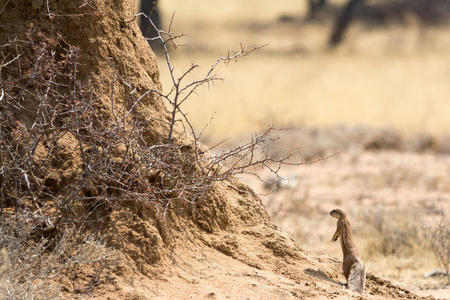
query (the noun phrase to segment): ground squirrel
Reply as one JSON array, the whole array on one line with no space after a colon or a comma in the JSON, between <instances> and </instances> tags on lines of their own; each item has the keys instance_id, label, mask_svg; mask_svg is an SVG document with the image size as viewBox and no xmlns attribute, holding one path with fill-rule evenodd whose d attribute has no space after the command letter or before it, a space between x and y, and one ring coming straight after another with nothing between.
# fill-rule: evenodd
<instances>
[{"instance_id":1,"label":"ground squirrel","mask_svg":"<svg viewBox=\"0 0 450 300\"><path fill-rule=\"evenodd\" d=\"M344 212L338 209L333 209L330 213L331 216L338 219L336 231L331 239L334 243L340 236L340 240L343 253L343 272L347 282L347 287L352 290L362 293L364 292L366 274L365 273L365 268L359 256L359 253L353 240L350 224Z\"/></svg>"}]
</instances>

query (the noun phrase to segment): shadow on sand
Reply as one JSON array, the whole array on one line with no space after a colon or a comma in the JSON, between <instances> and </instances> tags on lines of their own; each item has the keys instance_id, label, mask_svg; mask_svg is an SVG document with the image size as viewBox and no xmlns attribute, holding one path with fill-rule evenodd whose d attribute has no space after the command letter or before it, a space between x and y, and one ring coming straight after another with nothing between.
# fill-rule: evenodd
<instances>
[{"instance_id":1,"label":"shadow on sand","mask_svg":"<svg viewBox=\"0 0 450 300\"><path fill-rule=\"evenodd\" d=\"M304 274L305 273L318 279L327 281L341 287L345 285L345 283L331 279L326 273L319 269L315 270L311 268L308 268L304 270Z\"/></svg>"}]
</instances>

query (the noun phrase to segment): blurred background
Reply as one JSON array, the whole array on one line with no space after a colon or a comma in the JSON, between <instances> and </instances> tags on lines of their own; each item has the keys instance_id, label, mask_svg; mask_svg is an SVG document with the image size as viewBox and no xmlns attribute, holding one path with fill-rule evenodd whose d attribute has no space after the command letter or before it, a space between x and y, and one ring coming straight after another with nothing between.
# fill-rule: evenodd
<instances>
[{"instance_id":1,"label":"blurred background","mask_svg":"<svg viewBox=\"0 0 450 300\"><path fill-rule=\"evenodd\" d=\"M341 257L340 246L329 241L334 231L335 221L327 213L338 206L348 213L359 248L370 272L384 277L424 295L432 294L439 297L448 297L450 246L449 220L450 210L450 65L450 0L282 0L278 1L268 0L159 0L157 6L161 27L167 30L173 16L171 31L185 34L169 52L177 75L193 64L201 66L191 79L202 77L219 56L240 48L240 44L251 46L268 45L240 61L219 67L215 73L225 79L208 88L201 89L183 106L206 145L212 146L224 140L222 147L232 147L271 124L278 128L290 128L275 133L279 139L275 145L267 145L275 152L299 152L304 162L322 158L334 153L340 154L316 163L286 168L282 172L284 180L273 178L265 170L255 170L265 182L246 176L241 176L261 197L276 223L295 238L304 249ZM168 68L158 45L151 45L157 53L163 87L167 91L171 86Z\"/></svg>"}]
</instances>

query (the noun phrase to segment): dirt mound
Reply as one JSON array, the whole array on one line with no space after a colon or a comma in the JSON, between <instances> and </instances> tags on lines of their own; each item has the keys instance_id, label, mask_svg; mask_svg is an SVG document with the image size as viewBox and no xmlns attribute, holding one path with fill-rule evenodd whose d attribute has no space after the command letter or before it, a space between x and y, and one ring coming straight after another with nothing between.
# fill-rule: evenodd
<instances>
[{"instance_id":1,"label":"dirt mound","mask_svg":"<svg viewBox=\"0 0 450 300\"><path fill-rule=\"evenodd\" d=\"M340 283L344 280L341 274L341 264L338 259L316 255L304 251L286 234L280 231L271 223L259 198L247 187L236 181L216 186L215 192L216 200L202 204L204 212L221 211L226 218L226 224L213 224L205 220L208 224L207 228L192 220L172 213L169 219L164 222L157 222L146 209L139 209L141 217L136 216L135 210L125 208L111 216L115 223L108 231L111 235L110 240L119 241L112 245L120 254L120 262L112 268L110 273L114 280L104 284L94 291L97 297L117 297L127 299L144 299L151 298L171 299L194 298L231 299L245 296L251 299L276 298L281 299L300 298L329 299L327 298L353 297L360 298L359 294L341 290ZM400 298L419 299L414 294L377 277L369 273L367 280L366 298L373 299Z\"/></svg>"},{"instance_id":2,"label":"dirt mound","mask_svg":"<svg viewBox=\"0 0 450 300\"><path fill-rule=\"evenodd\" d=\"M102 238L110 254L107 265L84 264L79 260L52 280L62 285L62 293L66 298L89 297L109 299L242 298L332 298L361 296L340 289L339 281L343 280L338 259L320 257L304 251L286 234L280 231L271 221L261 201L251 189L232 178L214 183L195 203L179 202L180 194L173 195L167 192L167 186L176 186L176 182L149 167L136 166L146 164L145 157L136 151L155 144L163 145L168 115L161 100L156 97L145 96L148 90L161 90L154 56L133 19L134 1L60 1L8 1L2 8L0 19L2 25L1 42L4 48L2 81L18 85L7 90L4 101L12 99L24 107L2 106L2 115L9 120L4 127L5 141L18 147L2 149L2 161L13 164L5 154L31 155L28 164L21 165L16 175L19 185L2 172L2 207L16 207L16 212L37 207L32 213L42 213L42 227L33 227L34 235L43 234L49 239L61 238L58 234L68 223L85 226L81 234L92 233ZM411 293L369 274L367 285L367 298L419 298ZM184 162L173 172L184 172L190 156L190 142L181 137L175 142L179 145L164 162ZM140 147L128 148L128 135L113 144L106 144L113 128L117 137L123 132L135 132L133 124L139 124ZM16 73L9 69L18 58L8 51L8 43L18 42L23 49L20 59L26 58ZM58 112L54 119L36 125L37 116L48 112L42 110L42 103ZM78 81L73 74L80 80L89 79L89 97L79 101ZM77 94L77 97L62 97L53 102L44 102L46 86L60 92L54 96ZM73 73L58 77L60 84L55 87L51 71L64 70L67 66L76 67ZM145 201L146 194L176 199L168 202ZM52 68L41 68L42 59L53 61ZM101 170L99 178L89 178L89 170ZM43 129L37 140L16 137L34 137L33 131ZM127 121L116 127L119 111ZM133 158L124 163L124 153L130 151ZM87 98L91 102L85 110L78 110L79 105L86 104ZM198 171L191 168L185 173L195 177ZM164 156L164 151L144 153ZM25 81L14 81L16 74ZM15 149L33 149L23 153ZM153 195L158 186L166 186ZM102 159L98 165L91 158ZM70 59L80 57L76 64ZM9 185L18 188L11 192ZM139 171L139 179L132 176ZM73 203L74 198L84 204ZM122 177L115 177L120 170Z\"/></svg>"}]
</instances>

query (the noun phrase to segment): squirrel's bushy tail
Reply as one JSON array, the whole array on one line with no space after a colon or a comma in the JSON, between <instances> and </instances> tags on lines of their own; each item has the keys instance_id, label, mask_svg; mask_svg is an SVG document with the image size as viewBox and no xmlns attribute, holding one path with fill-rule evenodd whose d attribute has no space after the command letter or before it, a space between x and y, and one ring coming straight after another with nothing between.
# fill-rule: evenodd
<instances>
[{"instance_id":1,"label":"squirrel's bushy tail","mask_svg":"<svg viewBox=\"0 0 450 300\"><path fill-rule=\"evenodd\" d=\"M352 290L356 291L362 294L364 291L366 274L364 264L359 260L353 264L350 271L348 282L348 288Z\"/></svg>"}]
</instances>

